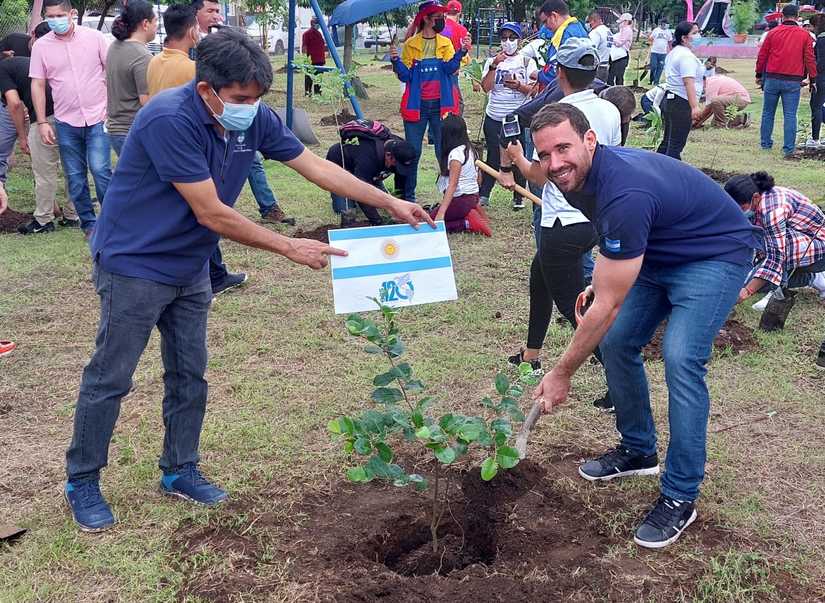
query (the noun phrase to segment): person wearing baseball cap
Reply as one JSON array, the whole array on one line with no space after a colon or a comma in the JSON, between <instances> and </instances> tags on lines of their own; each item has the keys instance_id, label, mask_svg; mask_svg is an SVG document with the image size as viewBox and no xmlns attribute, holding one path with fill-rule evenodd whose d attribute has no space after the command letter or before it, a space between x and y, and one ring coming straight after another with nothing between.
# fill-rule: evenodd
<instances>
[{"instance_id":1,"label":"person wearing baseball cap","mask_svg":"<svg viewBox=\"0 0 825 603\"><path fill-rule=\"evenodd\" d=\"M539 357L550 321L553 303L575 328L575 300L585 287L584 260L589 259L597 239L594 228L581 211L573 207L555 185L549 181L537 153L533 153L532 162L525 157L520 144L509 145L507 151L514 165L535 185L542 187L542 207L537 250L530 271L530 309L526 349L508 358L513 363L530 362L534 368L541 368ZM559 102L574 105L584 113L598 141L603 145L616 146L621 143L620 113L612 103L597 96L591 86L600 62L597 48L589 38L570 38L557 50L557 83L565 95ZM607 394L594 401L594 406L607 412L612 409L611 395Z\"/></svg>"},{"instance_id":2,"label":"person wearing baseball cap","mask_svg":"<svg viewBox=\"0 0 825 603\"><path fill-rule=\"evenodd\" d=\"M417 32L406 40L400 56L395 46L391 45L390 52L393 69L399 79L405 86L400 109L405 129L405 138L416 150L415 168L406 180L404 196L408 201L415 201L415 190L417 182L417 169L425 131L429 129L434 144L436 157L440 157L441 147L440 134L442 117L449 113L460 114L460 95L456 73L470 46L469 36L464 37L460 50L456 52L450 39L442 34L445 28L445 7L438 2L430 0L421 4L412 25Z\"/></svg>"},{"instance_id":3,"label":"person wearing baseball cap","mask_svg":"<svg viewBox=\"0 0 825 603\"><path fill-rule=\"evenodd\" d=\"M453 44L455 51L461 50L462 41L469 33L465 26L461 24L460 19L463 8L461 3L457 0L449 0L446 5L446 15L445 28L442 33L449 38ZM470 61L470 57L472 50L471 46L462 60L462 66L467 65Z\"/></svg>"},{"instance_id":4,"label":"person wearing baseball cap","mask_svg":"<svg viewBox=\"0 0 825 603\"><path fill-rule=\"evenodd\" d=\"M629 61L629 54L634 35L632 24L633 20L633 16L629 13L623 13L618 20L619 31L613 38L613 44L610 53L610 63L607 82L608 85L623 85L625 71Z\"/></svg>"}]
</instances>

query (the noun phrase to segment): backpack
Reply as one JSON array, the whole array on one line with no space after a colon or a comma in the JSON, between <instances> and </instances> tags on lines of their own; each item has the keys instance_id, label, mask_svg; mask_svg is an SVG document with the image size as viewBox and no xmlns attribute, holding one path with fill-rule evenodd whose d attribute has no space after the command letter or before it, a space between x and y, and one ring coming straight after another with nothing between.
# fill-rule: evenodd
<instances>
[{"instance_id":1,"label":"backpack","mask_svg":"<svg viewBox=\"0 0 825 603\"><path fill-rule=\"evenodd\" d=\"M344 124L339 128L339 133L342 143L346 143L356 139L360 140L364 139L383 143L394 136L388 127L380 122L367 119L355 119Z\"/></svg>"}]
</instances>

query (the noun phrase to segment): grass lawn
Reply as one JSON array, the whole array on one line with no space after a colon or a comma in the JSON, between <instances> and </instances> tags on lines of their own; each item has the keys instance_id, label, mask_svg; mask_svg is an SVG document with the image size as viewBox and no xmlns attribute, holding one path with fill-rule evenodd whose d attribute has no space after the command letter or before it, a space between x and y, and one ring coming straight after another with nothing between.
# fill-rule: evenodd
<instances>
[{"instance_id":1,"label":"grass lawn","mask_svg":"<svg viewBox=\"0 0 825 603\"><path fill-rule=\"evenodd\" d=\"M158 336L155 332L134 377L134 390L124 399L102 486L120 522L104 535L83 535L74 528L63 501L64 459L81 372L92 351L99 307L90 279L89 251L78 231L60 229L49 236L0 235L0 339L13 339L20 347L0 362L0 522L24 526L30 531L14 545L0 545L0 601L203 601L424 600L415 589L429 578L404 579L392 574L375 574L400 591L358 590L361 583L378 577L319 566L335 533L357 548L361 538L346 529L364 509L357 504L364 488L377 500L396 495L376 485L354 487L343 482L347 459L325 431L330 418L363 408L378 366L345 331L343 317L333 315L329 272L313 272L266 253L224 241L224 256L231 270L250 273L248 285L215 301L209 322L209 406L201 440L202 470L230 491L232 503L218 510L200 510L159 495L157 460L163 436L160 408L163 386ZM575 379L570 404L542 420L531 442L530 458L548 468L545 483L584 524L557 547L566 550L590 541L586 561L575 553L506 570L515 583L554 594L549 600L720 601L825 600L825 523L821 509L825 497L824 376L812 363L825 331L825 308L805 290L781 334L756 333L758 350L740 355L716 351L707 376L712 399L706 478L698 508L700 520L676 545L658 554L640 550L631 543L633 526L657 495L652 478L597 487L576 478L576 461L615 444L613 416L599 414L589 403L605 389L600 370L587 364ZM528 310L528 268L534 250L529 211L512 212L507 192L497 189L491 210L494 237L450 236L460 300L453 303L404 309L399 318L412 363L440 405L473 414L507 357L525 341ZM770 171L779 184L796 188L821 203L825 195L821 162L781 160L781 117L777 118L775 151L760 151L757 138L762 99L753 85L753 61L719 61L755 93L754 128L726 131L708 128L692 133L683 158L696 166L732 172ZM305 230L335 221L328 196L278 163L266 162L270 182L285 211ZM364 112L404 133L398 113L399 85L392 74L363 54L360 73L370 95ZM668 438L667 397L662 362L647 363L662 458ZM12 209L33 210L32 178L24 157L11 172L8 188ZM306 108L322 144L312 150L322 155L335 139L335 128L318 125L334 108L303 99L301 77L296 77L297 105ZM570 329L553 323L543 356L550 367L571 337ZM435 201L433 152L427 148L419 181L420 201ZM474 136L481 122L481 97L465 88L466 115ZM283 106L286 75L278 73L268 102ZM258 211L247 187L236 208L254 220ZM755 329L760 315L743 303L735 317ZM482 600L530 600L529 596L491 590ZM410 515L423 515L426 499L410 494ZM467 584L494 576L494 569L479 568L469 575ZM309 539L305 530L331 525L328 538ZM461 590L444 591L443 599L468 600ZM644 144L644 134L635 128L631 144ZM803 95L802 118L808 123L807 95Z\"/></svg>"}]
</instances>

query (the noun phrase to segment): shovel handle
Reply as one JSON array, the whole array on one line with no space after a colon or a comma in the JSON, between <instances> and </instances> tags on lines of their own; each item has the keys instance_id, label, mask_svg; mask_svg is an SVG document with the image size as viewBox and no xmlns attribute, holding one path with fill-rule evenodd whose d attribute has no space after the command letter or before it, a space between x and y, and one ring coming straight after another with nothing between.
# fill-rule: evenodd
<instances>
[{"instance_id":1,"label":"shovel handle","mask_svg":"<svg viewBox=\"0 0 825 603\"><path fill-rule=\"evenodd\" d=\"M594 294L592 286L587 286L578 296L575 305L575 316L577 324L581 324L584 315L594 300Z\"/></svg>"},{"instance_id":2,"label":"shovel handle","mask_svg":"<svg viewBox=\"0 0 825 603\"><path fill-rule=\"evenodd\" d=\"M527 453L527 441L539 417L541 416L544 402L538 398L534 403L522 426L520 431L516 439L516 448L521 459L525 458Z\"/></svg>"}]
</instances>

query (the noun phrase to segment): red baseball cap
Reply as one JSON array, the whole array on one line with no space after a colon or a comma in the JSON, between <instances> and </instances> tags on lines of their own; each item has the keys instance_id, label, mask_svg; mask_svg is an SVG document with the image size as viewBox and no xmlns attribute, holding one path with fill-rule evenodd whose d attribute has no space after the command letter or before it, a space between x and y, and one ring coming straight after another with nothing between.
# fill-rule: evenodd
<instances>
[{"instance_id":1,"label":"red baseball cap","mask_svg":"<svg viewBox=\"0 0 825 603\"><path fill-rule=\"evenodd\" d=\"M446 12L451 13L461 13L463 8L461 3L457 0L450 0L446 5Z\"/></svg>"},{"instance_id":2,"label":"red baseball cap","mask_svg":"<svg viewBox=\"0 0 825 603\"><path fill-rule=\"evenodd\" d=\"M424 17L432 14L441 13L443 14L446 10L444 6L440 4L437 0L429 0L419 5L419 10L413 22L413 26L417 28Z\"/></svg>"}]
</instances>

